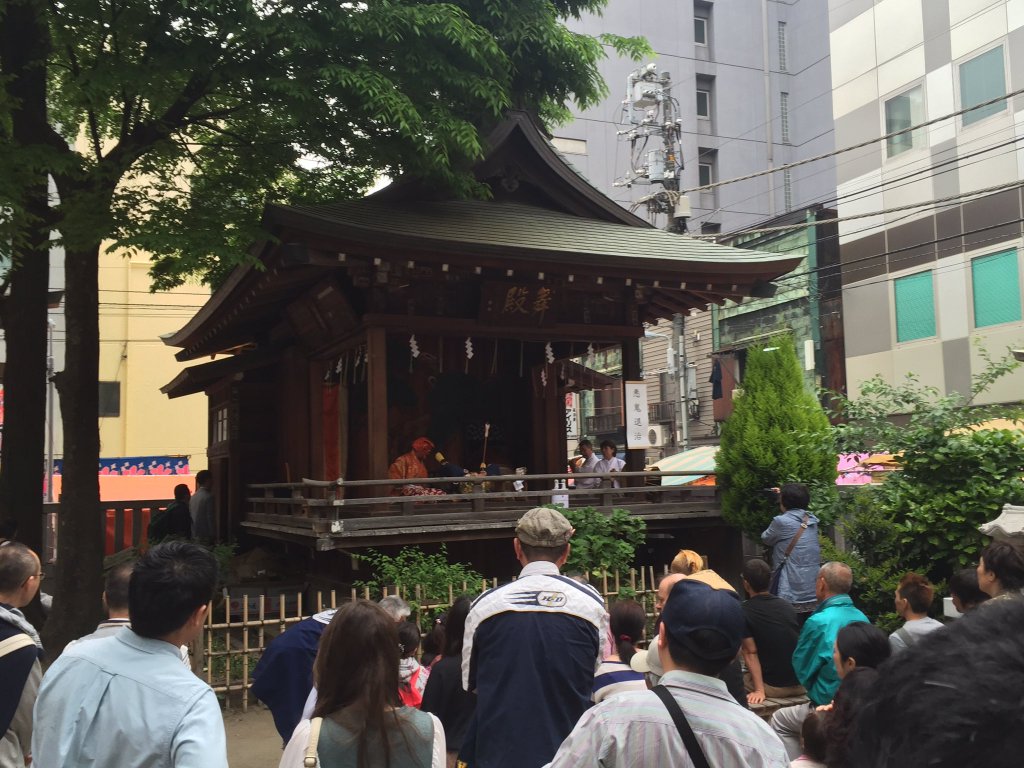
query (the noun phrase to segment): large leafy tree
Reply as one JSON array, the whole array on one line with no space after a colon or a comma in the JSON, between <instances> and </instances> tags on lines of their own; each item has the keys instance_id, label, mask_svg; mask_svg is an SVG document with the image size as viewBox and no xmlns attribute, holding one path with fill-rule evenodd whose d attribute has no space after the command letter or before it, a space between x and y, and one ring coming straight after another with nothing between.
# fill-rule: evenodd
<instances>
[{"instance_id":1,"label":"large leafy tree","mask_svg":"<svg viewBox=\"0 0 1024 768\"><path fill-rule=\"evenodd\" d=\"M766 490L786 482L804 482L812 488L812 509L820 513L829 508L835 493L837 457L828 440L831 430L827 415L813 394L807 390L791 337L771 339L770 346L749 348L742 385L743 391L723 428L717 460L718 482L722 489L722 513L726 520L756 539L778 512L778 502Z\"/></svg>"},{"instance_id":2,"label":"large leafy tree","mask_svg":"<svg viewBox=\"0 0 1024 768\"><path fill-rule=\"evenodd\" d=\"M245 246L258 234L260 210L266 201L307 201L356 195L377 174L415 174L462 195L480 194L468 171L481 152L481 135L510 107L524 108L553 119L564 113L566 100L592 105L605 91L596 67L604 51L602 42L567 30L565 19L601 9L605 0L366 0L354 4L317 0L0 0L3 30L2 70L0 183L14 267L9 274L12 298L21 283L34 286L34 307L46 298L25 275L40 264L51 227L59 234L65 248L67 341L65 370L57 375L65 437L60 562L53 623L46 629L56 645L89 627L92 597L99 594L100 545L95 517L97 502L98 256L104 243L153 253L156 284L165 288L193 275L214 282L248 255ZM31 326L14 344L41 351L45 325ZM47 173L54 183L58 204L42 208ZM644 50L640 40L605 40L633 53ZM7 488L20 481L38 487L36 471L20 478L7 475ZM19 375L43 378L37 361ZM18 408L9 385L9 411ZM9 360L15 353L8 330Z\"/></svg>"}]
</instances>

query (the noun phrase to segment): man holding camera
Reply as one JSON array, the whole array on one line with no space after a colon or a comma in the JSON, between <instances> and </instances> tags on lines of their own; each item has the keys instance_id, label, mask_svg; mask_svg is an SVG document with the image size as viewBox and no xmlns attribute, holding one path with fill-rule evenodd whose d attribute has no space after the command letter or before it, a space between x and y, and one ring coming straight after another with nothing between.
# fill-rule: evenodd
<instances>
[{"instance_id":1,"label":"man holding camera","mask_svg":"<svg viewBox=\"0 0 1024 768\"><path fill-rule=\"evenodd\" d=\"M771 591L792 604L801 619L805 619L816 607L815 583L821 562L818 518L806 510L810 502L808 488L802 483L786 483L778 491L777 497L781 511L762 534L761 539L765 545L772 548L773 584L776 588Z\"/></svg>"}]
</instances>

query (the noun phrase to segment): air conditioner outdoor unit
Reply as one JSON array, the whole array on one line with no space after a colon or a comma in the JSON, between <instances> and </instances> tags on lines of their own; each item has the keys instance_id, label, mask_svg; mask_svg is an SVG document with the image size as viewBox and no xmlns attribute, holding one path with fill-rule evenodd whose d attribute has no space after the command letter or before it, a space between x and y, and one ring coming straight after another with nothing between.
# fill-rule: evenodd
<instances>
[{"instance_id":1,"label":"air conditioner outdoor unit","mask_svg":"<svg viewBox=\"0 0 1024 768\"><path fill-rule=\"evenodd\" d=\"M648 429L648 439L649 447L664 447L671 439L671 433L670 429L662 425L651 425Z\"/></svg>"}]
</instances>

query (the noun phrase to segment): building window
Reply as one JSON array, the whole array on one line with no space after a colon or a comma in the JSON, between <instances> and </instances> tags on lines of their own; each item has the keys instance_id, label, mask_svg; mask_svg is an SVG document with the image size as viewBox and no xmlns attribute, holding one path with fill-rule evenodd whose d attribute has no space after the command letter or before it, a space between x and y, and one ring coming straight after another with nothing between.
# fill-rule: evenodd
<instances>
[{"instance_id":1,"label":"building window","mask_svg":"<svg viewBox=\"0 0 1024 768\"><path fill-rule=\"evenodd\" d=\"M229 411L227 406L220 406L213 410L211 414L210 433L211 431L210 444L215 445L227 441L229 436L229 424L228 415Z\"/></svg>"},{"instance_id":2,"label":"building window","mask_svg":"<svg viewBox=\"0 0 1024 768\"><path fill-rule=\"evenodd\" d=\"M781 132L781 141L784 143L790 143L789 112L789 93L785 92L780 92L780 110Z\"/></svg>"},{"instance_id":3,"label":"building window","mask_svg":"<svg viewBox=\"0 0 1024 768\"><path fill-rule=\"evenodd\" d=\"M698 163L698 185L703 187L714 183L713 164L709 163Z\"/></svg>"},{"instance_id":4,"label":"building window","mask_svg":"<svg viewBox=\"0 0 1024 768\"><path fill-rule=\"evenodd\" d=\"M791 169L787 169L783 171L783 186L784 210L787 212L793 210L792 180Z\"/></svg>"},{"instance_id":5,"label":"building window","mask_svg":"<svg viewBox=\"0 0 1024 768\"><path fill-rule=\"evenodd\" d=\"M884 106L885 114L885 130L887 134L907 129L924 122L925 117L923 88L919 85L886 101ZM893 157L913 148L923 146L925 141L924 128L917 129L889 137L886 141L887 157Z\"/></svg>"},{"instance_id":6,"label":"building window","mask_svg":"<svg viewBox=\"0 0 1024 768\"><path fill-rule=\"evenodd\" d=\"M710 119L711 105L711 94L709 90L696 90L696 110L697 116L701 118Z\"/></svg>"},{"instance_id":7,"label":"building window","mask_svg":"<svg viewBox=\"0 0 1024 768\"><path fill-rule=\"evenodd\" d=\"M99 389L99 417L106 417L115 418L120 417L121 384L117 381L110 382L102 381L98 383Z\"/></svg>"},{"instance_id":8,"label":"building window","mask_svg":"<svg viewBox=\"0 0 1024 768\"><path fill-rule=\"evenodd\" d=\"M697 45L706 46L708 45L708 18L696 17L694 19L694 40Z\"/></svg>"},{"instance_id":9,"label":"building window","mask_svg":"<svg viewBox=\"0 0 1024 768\"><path fill-rule=\"evenodd\" d=\"M963 110L1006 94L1003 47L999 46L959 65L960 105ZM962 125L967 126L1006 110L1006 101L1002 100L962 114Z\"/></svg>"},{"instance_id":10,"label":"building window","mask_svg":"<svg viewBox=\"0 0 1024 768\"><path fill-rule=\"evenodd\" d=\"M701 234L706 235L715 235L721 233L721 223L707 222L702 224L701 225Z\"/></svg>"},{"instance_id":11,"label":"building window","mask_svg":"<svg viewBox=\"0 0 1024 768\"><path fill-rule=\"evenodd\" d=\"M893 280L894 288L897 334L897 342L904 342L936 336L936 330L933 281L932 271L923 272Z\"/></svg>"},{"instance_id":12,"label":"building window","mask_svg":"<svg viewBox=\"0 0 1024 768\"><path fill-rule=\"evenodd\" d=\"M1022 318L1019 265L1017 250L1012 250L975 258L971 262L975 327L984 327L1011 322L1019 322Z\"/></svg>"},{"instance_id":13,"label":"building window","mask_svg":"<svg viewBox=\"0 0 1024 768\"><path fill-rule=\"evenodd\" d=\"M787 53L787 40L786 23L780 21L777 25L778 47L779 70L782 72L788 72Z\"/></svg>"}]
</instances>

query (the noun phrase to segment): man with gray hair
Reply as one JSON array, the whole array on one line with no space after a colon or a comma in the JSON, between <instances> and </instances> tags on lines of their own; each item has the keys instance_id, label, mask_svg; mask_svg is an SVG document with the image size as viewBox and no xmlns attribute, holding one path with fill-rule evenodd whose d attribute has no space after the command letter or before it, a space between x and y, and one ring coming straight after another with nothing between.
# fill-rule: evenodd
<instances>
[{"instance_id":1,"label":"man with gray hair","mask_svg":"<svg viewBox=\"0 0 1024 768\"><path fill-rule=\"evenodd\" d=\"M815 707L831 703L840 682L833 658L833 650L837 634L844 627L855 622L870 623L867 617L854 606L849 594L853 581L852 571L848 565L834 561L821 565L814 586L819 605L803 626L792 659L793 668L801 685L806 688L810 704L784 708L774 712L771 725L783 740L792 761L800 755L800 731L804 718Z\"/></svg>"},{"instance_id":2,"label":"man with gray hair","mask_svg":"<svg viewBox=\"0 0 1024 768\"><path fill-rule=\"evenodd\" d=\"M594 588L559 573L570 553L570 539L574 531L568 519L555 509L540 507L529 510L518 522L512 548L523 568L517 580L482 593L473 603L465 625L462 665L463 687L477 694L477 708L460 756L472 757L468 762L476 768L538 768L550 761L581 715L591 706L594 673L602 658L609 622L603 599Z\"/></svg>"},{"instance_id":3,"label":"man with gray hair","mask_svg":"<svg viewBox=\"0 0 1024 768\"><path fill-rule=\"evenodd\" d=\"M407 602L397 595L388 595L379 600L379 605L395 620L396 624L400 624L408 619L411 614L411 607Z\"/></svg>"}]
</instances>

